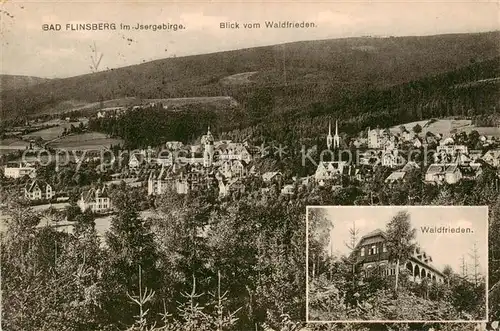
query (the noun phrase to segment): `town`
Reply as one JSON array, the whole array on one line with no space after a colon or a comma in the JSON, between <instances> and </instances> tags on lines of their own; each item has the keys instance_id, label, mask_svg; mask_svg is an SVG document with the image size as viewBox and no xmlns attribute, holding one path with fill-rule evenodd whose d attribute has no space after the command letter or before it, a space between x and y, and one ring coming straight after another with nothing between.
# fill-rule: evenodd
<instances>
[{"instance_id":1,"label":"town","mask_svg":"<svg viewBox=\"0 0 500 331\"><path fill-rule=\"evenodd\" d=\"M69 200L67 185L60 192L51 181L44 177L44 166L59 172L75 166L92 166L96 180L88 182L87 188L78 196L78 205L82 211L88 209L97 214L106 214L112 211L113 204L106 192L107 186L124 182L130 187L141 188L149 196L177 193L184 194L194 190L215 189L221 200L238 192L244 192L248 181L253 179L262 182L261 189L265 193L272 189L283 195L294 195L300 188L309 189L315 187L332 191L372 180L376 169L381 168L388 174L383 182L389 186L406 181L411 173L418 169L423 185L452 185L464 180L473 180L486 170L498 175L500 156L499 139L494 136L479 135L478 131L442 134L435 134L428 130L423 134L419 124L407 129L403 126L393 130L367 128L365 137L355 137L347 142L339 129L339 121L334 121L334 128L329 121L324 140L326 150L315 154L315 171L304 177L294 176L277 168L264 171L259 166L261 159L281 157L271 147L253 146L246 141L216 140L209 126L206 133L199 138L195 144L186 144L180 141L166 141L163 146L131 151L122 151L115 157L112 150L102 151L71 150L67 155L81 155L71 162L56 157L57 151L41 153L42 146L30 142L17 162L4 161L2 182L4 188L17 188L18 194L35 205L65 203ZM44 164L48 156L52 156L52 163ZM103 117L104 111L99 111L96 116ZM4 154L2 160L8 160L9 154ZM117 110L113 109L113 116L117 116ZM304 163L311 159L303 157ZM43 157L37 160L36 155ZM317 146L311 148L317 151Z\"/></svg>"}]
</instances>

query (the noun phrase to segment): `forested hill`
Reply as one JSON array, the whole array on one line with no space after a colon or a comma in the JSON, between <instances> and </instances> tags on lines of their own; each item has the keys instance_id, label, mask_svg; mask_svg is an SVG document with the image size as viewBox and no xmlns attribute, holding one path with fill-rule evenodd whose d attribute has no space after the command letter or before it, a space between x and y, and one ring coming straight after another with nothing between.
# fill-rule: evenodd
<instances>
[{"instance_id":1,"label":"forested hill","mask_svg":"<svg viewBox=\"0 0 500 331\"><path fill-rule=\"evenodd\" d=\"M65 101L72 100L91 102L124 97L157 98L228 95L235 97L241 103L245 103L256 88L266 87L277 97L276 108L285 109L290 106L305 105L305 102L320 101L337 96L347 91L356 91L389 86L456 69L472 63L482 62L498 55L500 31L487 33L442 35L421 37L355 38L301 42L186 57L170 58L117 69L69 78L52 80L34 87L21 90L1 92L1 109L0 118L4 119L33 114L50 109Z\"/></svg>"},{"instance_id":2,"label":"forested hill","mask_svg":"<svg viewBox=\"0 0 500 331\"><path fill-rule=\"evenodd\" d=\"M318 102L310 102L306 105L298 105L284 109L275 108L280 96L271 93L269 89L258 89L250 96L243 109L237 109L229 112L213 110L209 107L193 106L174 112L167 112L161 107L131 111L118 119L110 118L90 120L91 129L123 138L129 148L156 146L168 140L180 140L188 142L201 136L209 124L217 136L240 141L249 140L256 144L272 140L291 145L303 139L316 139L327 132L328 119L339 119L343 134L356 135L367 127L389 127L408 122L432 118L455 116L479 117L492 115L500 117L500 80L493 78L500 77L500 56L493 59L469 65L459 69L409 82L388 87L347 93Z\"/></svg>"},{"instance_id":3,"label":"forested hill","mask_svg":"<svg viewBox=\"0 0 500 331\"><path fill-rule=\"evenodd\" d=\"M29 76L13 75L0 75L0 92L3 91L12 90L29 87L35 85L48 81L49 79L45 78Z\"/></svg>"}]
</instances>

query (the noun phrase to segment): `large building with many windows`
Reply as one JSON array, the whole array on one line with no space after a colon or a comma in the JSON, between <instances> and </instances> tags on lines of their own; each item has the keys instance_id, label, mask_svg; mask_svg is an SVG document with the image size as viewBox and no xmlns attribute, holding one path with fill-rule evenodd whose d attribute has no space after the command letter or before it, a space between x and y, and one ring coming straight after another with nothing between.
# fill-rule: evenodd
<instances>
[{"instance_id":1,"label":"large building with many windows","mask_svg":"<svg viewBox=\"0 0 500 331\"><path fill-rule=\"evenodd\" d=\"M377 229L365 235L361 238L354 251L358 265L368 274L381 267L383 273L388 276L395 275L396 267L394 263L389 262L389 254L386 243L387 239L385 232L381 229ZM444 282L444 276L442 272L432 265L432 257L427 254L418 245L408 260L400 262L400 271L407 270L410 276L410 280L417 282L421 282L425 278L435 282Z\"/></svg>"}]
</instances>

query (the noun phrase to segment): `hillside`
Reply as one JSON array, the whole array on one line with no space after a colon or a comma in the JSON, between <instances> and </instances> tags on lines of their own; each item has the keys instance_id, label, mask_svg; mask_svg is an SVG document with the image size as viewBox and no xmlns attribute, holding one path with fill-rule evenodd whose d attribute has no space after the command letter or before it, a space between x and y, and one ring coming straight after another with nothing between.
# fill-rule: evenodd
<instances>
[{"instance_id":1,"label":"hillside","mask_svg":"<svg viewBox=\"0 0 500 331\"><path fill-rule=\"evenodd\" d=\"M9 75L0 75L0 92L4 91L20 89L21 88L25 88L45 82L50 80L46 78L35 77L31 76Z\"/></svg>"},{"instance_id":2,"label":"hillside","mask_svg":"<svg viewBox=\"0 0 500 331\"><path fill-rule=\"evenodd\" d=\"M266 88L275 96L277 109L307 105L313 102L337 97L345 92L364 90L368 88L386 87L433 75L490 59L498 55L500 32L444 35L420 37L356 38L300 42L201 55L164 59L127 67L63 79L55 79L27 89L1 92L1 107L0 118L4 119L49 112L63 101L72 100L90 102L127 97L150 99L224 95L233 97L243 105L257 88ZM285 54L286 72L286 84L283 69L283 54Z\"/></svg>"}]
</instances>

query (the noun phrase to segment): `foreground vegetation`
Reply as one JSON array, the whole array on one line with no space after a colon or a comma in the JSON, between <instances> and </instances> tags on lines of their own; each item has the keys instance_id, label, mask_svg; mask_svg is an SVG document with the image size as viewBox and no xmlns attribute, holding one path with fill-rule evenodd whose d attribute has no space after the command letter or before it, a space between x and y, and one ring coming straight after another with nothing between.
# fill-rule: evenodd
<instances>
[{"instance_id":1,"label":"foreground vegetation","mask_svg":"<svg viewBox=\"0 0 500 331\"><path fill-rule=\"evenodd\" d=\"M334 194L314 187L298 191L296 197L283 197L273 190L264 194L250 185L246 193L219 200L209 191L183 196L168 193L154 202L162 216L155 219L141 219L137 213L142 197L124 190L117 190L114 197L118 210L108 234L102 240L95 232L94 215L76 213L74 234L60 233L51 228L35 228L40 220L27 208L10 201L8 212L12 217L2 241L3 324L9 330L252 330L270 327L276 330L298 330L305 318L305 206L323 204L352 204L362 198L364 192L345 188ZM471 204L488 204L490 208L489 281L489 319L494 320L500 317L498 284L500 280L498 235L500 228L500 201L494 187L484 185L474 194L467 193ZM376 305L389 296L383 294L391 285L382 283L365 302L363 308ZM359 327L347 325L344 330L405 330L403 325L366 325ZM423 288L409 288L400 298L421 303ZM458 309L454 306L427 302L430 308L440 306L435 314L442 316ZM422 204L442 204L442 194L428 196ZM459 193L445 193L449 204L463 203ZM436 330L467 330L470 325L459 325L454 329L447 325L436 325ZM324 292L325 278L319 278L315 284L317 291ZM423 324L410 324L409 329L422 330ZM337 330L332 327L309 326L321 330ZM343 268L338 262L334 267ZM320 298L316 304L323 304Z\"/></svg>"}]
</instances>

